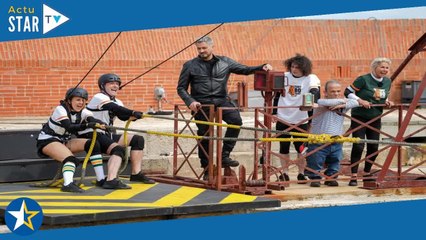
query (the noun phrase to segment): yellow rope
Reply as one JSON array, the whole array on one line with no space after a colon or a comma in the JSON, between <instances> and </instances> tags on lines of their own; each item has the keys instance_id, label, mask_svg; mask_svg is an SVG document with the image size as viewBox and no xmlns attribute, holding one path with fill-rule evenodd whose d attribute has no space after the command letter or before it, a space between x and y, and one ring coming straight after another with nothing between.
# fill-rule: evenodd
<instances>
[{"instance_id":1,"label":"yellow rope","mask_svg":"<svg viewBox=\"0 0 426 240\"><path fill-rule=\"evenodd\" d=\"M132 121L131 120L127 120L124 130L123 136L125 151L125 156L123 160L122 158L122 163L123 163L120 168L118 174L120 174L124 171L128 164L129 158L128 141L127 142L128 136L128 130L129 126Z\"/></svg>"},{"instance_id":2,"label":"yellow rope","mask_svg":"<svg viewBox=\"0 0 426 240\"><path fill-rule=\"evenodd\" d=\"M356 143L360 141L360 138L353 138L337 136L334 136L326 134L320 134L320 135L301 133L291 132L291 134L295 133L295 135L307 136L303 138L257 138L259 139L252 138L248 139L242 138L237 138L241 140L252 141L277 142L294 142L292 141L315 143L338 143L349 142ZM230 138L223 138L202 136L185 134L181 134L164 132L146 130L142 130L125 128L108 126L107 128L112 128L120 130L125 130L150 134L155 135L172 137L187 138L197 139L199 140L204 139L227 140L234 140Z\"/></svg>"},{"instance_id":3,"label":"yellow rope","mask_svg":"<svg viewBox=\"0 0 426 240\"><path fill-rule=\"evenodd\" d=\"M82 165L83 169L87 169L86 168L94 147L96 143L97 133L96 129L97 128L93 129L93 133L91 141L91 144L89 149L86 155Z\"/></svg>"},{"instance_id":4,"label":"yellow rope","mask_svg":"<svg viewBox=\"0 0 426 240\"><path fill-rule=\"evenodd\" d=\"M284 142L294 142L292 141L301 142L307 142L316 144L333 143L342 143L346 142L355 143L359 143L361 139L359 138L348 137L338 136L334 136L327 134L314 134L295 132L288 132L291 134L289 135L303 137L305 138L262 138L259 140L263 141Z\"/></svg>"},{"instance_id":5,"label":"yellow rope","mask_svg":"<svg viewBox=\"0 0 426 240\"><path fill-rule=\"evenodd\" d=\"M83 185L83 181L85 176L86 168L91 155L93 151L93 149L96 143L97 133L96 129L97 128L93 129L93 133L90 146L88 151L83 162L82 166L82 170L80 179L78 183L77 184L78 186ZM99 124L96 124L96 127L99 127Z\"/></svg>"},{"instance_id":6,"label":"yellow rope","mask_svg":"<svg viewBox=\"0 0 426 240\"><path fill-rule=\"evenodd\" d=\"M144 130L134 129L128 129L128 131L157 135L164 136L183 138L189 138L201 140L211 140L234 141L251 141L274 142L305 142L318 144L333 143L342 143L346 142L353 143L364 143L385 144L405 146L418 146L422 147L426 146L425 144L414 143L398 142L382 141L376 140L378 141L371 142L372 140L356 138L351 137L335 136L330 135L326 134L318 134L320 135L313 134L294 132L289 132L290 136L291 135L305 136L302 138L237 138L215 137L202 136L194 135L182 134L163 132ZM120 130L124 130L127 128L108 126L106 127L108 128Z\"/></svg>"},{"instance_id":7,"label":"yellow rope","mask_svg":"<svg viewBox=\"0 0 426 240\"><path fill-rule=\"evenodd\" d=\"M185 134L181 134L171 133L164 132L150 131L144 131L148 134L158 135L162 136L179 137L184 138L201 139L206 138L202 136L201 136Z\"/></svg>"},{"instance_id":8,"label":"yellow rope","mask_svg":"<svg viewBox=\"0 0 426 240\"><path fill-rule=\"evenodd\" d=\"M194 123L199 124L201 124L211 126L217 126L231 128L237 129L241 129L242 127L243 126L229 124L219 123L206 121L198 120L185 120L185 121ZM150 118L155 118L158 116L146 114L143 114L143 117Z\"/></svg>"},{"instance_id":9,"label":"yellow rope","mask_svg":"<svg viewBox=\"0 0 426 240\"><path fill-rule=\"evenodd\" d=\"M282 142L294 142L292 141L315 143L321 144L328 143L342 143L346 142L353 143L363 143L386 144L404 146L411 146L426 147L426 144L415 143L397 142L378 140L374 140L355 138L339 136L333 136L325 134L316 135L314 134L295 132L289 132L267 129L252 127L248 127L236 125L231 125L220 123L197 120L183 119L145 114L142 116L149 118L157 118L178 121L190 122L198 124L202 124L210 126L214 126L238 129L243 129L255 131L261 131L272 132L286 135L296 137L304 137L302 138L262 138L258 139L236 138L229 138L207 137L189 135L179 134L172 134L160 132L138 131L140 132L159 135L166 136L200 139L224 140L243 141L259 141Z\"/></svg>"},{"instance_id":10,"label":"yellow rope","mask_svg":"<svg viewBox=\"0 0 426 240\"><path fill-rule=\"evenodd\" d=\"M63 184L63 178L59 179L58 179L60 175L62 167L61 168L62 163L58 166L58 170L57 173L52 180L46 182L36 183L29 185L32 187L56 187L62 184ZM82 171L80 181L77 185L81 185L85 175L85 170L87 166L88 161L95 145L96 141L97 133L95 128L94 130L90 147L83 162L82 169ZM99 125L95 126L99 128Z\"/></svg>"}]
</instances>

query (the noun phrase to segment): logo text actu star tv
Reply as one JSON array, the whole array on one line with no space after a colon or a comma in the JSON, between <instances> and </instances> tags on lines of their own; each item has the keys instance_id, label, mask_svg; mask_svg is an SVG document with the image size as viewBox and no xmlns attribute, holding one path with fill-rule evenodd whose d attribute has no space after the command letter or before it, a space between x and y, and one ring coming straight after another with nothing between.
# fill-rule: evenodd
<instances>
[{"instance_id":1,"label":"logo text actu star tv","mask_svg":"<svg viewBox=\"0 0 426 240\"><path fill-rule=\"evenodd\" d=\"M9 16L8 20L9 24L8 30L12 33L38 33L40 30L40 17L42 17L43 29L43 35L69 20L70 19L57 11L44 4L43 5L43 10L41 15L36 7L18 6L10 6L8 10L8 14Z\"/></svg>"}]
</instances>

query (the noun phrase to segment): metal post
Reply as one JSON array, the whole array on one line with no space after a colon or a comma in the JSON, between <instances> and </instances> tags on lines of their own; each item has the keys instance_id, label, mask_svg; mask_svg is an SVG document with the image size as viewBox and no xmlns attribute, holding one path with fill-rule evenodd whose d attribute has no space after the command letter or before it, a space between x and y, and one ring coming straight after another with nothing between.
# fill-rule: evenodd
<instances>
[{"instance_id":1,"label":"metal post","mask_svg":"<svg viewBox=\"0 0 426 240\"><path fill-rule=\"evenodd\" d=\"M396 137L395 136L395 141L403 141L403 138L406 130L414 112L423 92L423 91L426 87L426 72L419 87L418 91L414 97L411 105L410 105ZM398 146L392 146L387 157L385 162L378 176L376 183L375 182L376 187L380 187L380 184L383 182L386 175L389 170L390 165L397 149L398 149Z\"/></svg>"}]
</instances>

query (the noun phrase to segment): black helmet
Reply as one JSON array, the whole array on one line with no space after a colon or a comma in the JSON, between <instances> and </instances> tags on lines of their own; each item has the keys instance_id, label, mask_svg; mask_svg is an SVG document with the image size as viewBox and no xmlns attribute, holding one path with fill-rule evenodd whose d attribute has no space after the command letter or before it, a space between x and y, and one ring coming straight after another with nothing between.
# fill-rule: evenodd
<instances>
[{"instance_id":1,"label":"black helmet","mask_svg":"<svg viewBox=\"0 0 426 240\"><path fill-rule=\"evenodd\" d=\"M88 100L88 93L85 89L81 88L72 88L68 89L65 96L65 100L70 100L74 97L80 97L86 100Z\"/></svg>"},{"instance_id":2,"label":"black helmet","mask_svg":"<svg viewBox=\"0 0 426 240\"><path fill-rule=\"evenodd\" d=\"M118 82L120 87L121 85L121 80L119 76L115 74L111 73L107 73L109 74L103 74L103 75L99 77L98 81L98 85L101 90L105 90L104 87L105 84L111 82Z\"/></svg>"}]
</instances>

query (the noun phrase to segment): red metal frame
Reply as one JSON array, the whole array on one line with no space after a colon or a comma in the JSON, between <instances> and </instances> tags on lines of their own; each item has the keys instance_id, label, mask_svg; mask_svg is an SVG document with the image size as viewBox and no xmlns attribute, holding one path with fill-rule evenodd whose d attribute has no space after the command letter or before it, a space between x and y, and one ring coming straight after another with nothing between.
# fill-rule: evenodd
<instances>
[{"instance_id":1,"label":"red metal frame","mask_svg":"<svg viewBox=\"0 0 426 240\"><path fill-rule=\"evenodd\" d=\"M182 185L199 187L210 188L214 188L213 183L213 146L213 140L209 141L210 148L208 153L209 159L208 158L210 168L208 168L209 176L209 180L207 181L202 180L204 170L199 173L197 173L196 169L189 160L190 157L195 151L200 144L200 140L196 140L196 144L188 151L184 150L178 140L185 141L191 141L191 139L182 138L174 137L173 144L173 171L171 176L166 175L162 175L152 176L152 178L160 182ZM174 134L182 134L187 128L191 133L192 135L197 136L197 131L192 129L189 122L185 122L181 129L179 125L179 121L175 120L174 123ZM187 107L183 105L175 105L174 112L174 116L177 120L177 118L186 119L181 107ZM193 174L194 177L191 177L184 174L180 174L180 172L184 166L188 166ZM213 104L208 106L202 106L205 107L209 107L209 121L214 121L214 108ZM205 135L210 137L213 136L213 127L211 126ZM178 159L179 153L183 156L183 161L179 163ZM191 120L195 119L193 114L188 120ZM206 116L208 115L205 112L202 113ZM199 111L203 111L202 109Z\"/></svg>"},{"instance_id":2,"label":"red metal frame","mask_svg":"<svg viewBox=\"0 0 426 240\"><path fill-rule=\"evenodd\" d=\"M179 143L179 138L175 136L174 141L173 176L155 176L155 180L176 184L210 188L223 191L229 191L253 194L261 194L270 193L270 189L277 190L282 190L291 183L296 181L285 182L281 181L271 181L271 176L280 173L280 169L271 165L271 155L279 156L271 150L271 142L254 142L254 169L247 180L245 166L240 166L238 177L231 168L226 168L222 175L221 160L222 141L216 141L216 165L214 165L213 150L213 140L210 140L209 163L209 181L200 180L203 174L198 174L188 160L190 155L195 152L199 142L186 155ZM400 104L367 123L358 122L363 126L377 131L395 141L403 141L407 138L424 131L426 127L421 128L407 135L405 133L413 115L426 120L426 117L416 112L422 92L426 89L426 72L412 102L408 107L407 114L402 113L407 108L406 104ZM409 187L426 186L426 179L422 178L418 179L418 175L409 172L426 161L417 164L404 171L402 169L400 146L386 146L379 149L377 154L391 148L383 165L374 162L373 164L380 168L377 177L373 176L373 181L364 181L364 187L369 189L396 187ZM274 89L269 89L261 94L265 99L265 108L254 108L255 128L272 129L272 102L274 94ZM399 120L398 124L399 130L396 137L367 125L376 119L381 118L398 109ZM410 53L391 77L392 82L414 56L421 51L425 51L426 41L426 33L409 48ZM222 108L217 109L215 116L213 107L210 107L209 121L222 123ZM188 164L196 178L178 175L180 170L184 164ZM196 133L187 123L180 131L177 119L174 125L174 133L182 133L187 127L194 136ZM259 139L259 136L268 137L275 136L268 132L254 131L254 137ZM242 106L246 106L247 100L247 91L237 97ZM344 168L337 174L344 175L347 169L368 159L369 155L357 162ZM390 170L393 159L398 150L397 171ZM180 109L179 105L175 105L175 118L185 118ZM216 137L222 138L222 127L216 127ZM182 163L178 164L178 149L185 158ZM262 150L262 155L264 159L263 165L259 165L259 150ZM214 136L214 129L212 126L208 132L208 136ZM262 167L262 180L258 175L259 167ZM425 155L426 149L414 148ZM357 129L350 130L343 136L347 136ZM297 128L298 124L289 128L285 131ZM341 180L349 180L349 178L341 178ZM263 114L263 121L259 120ZM240 87L246 91L245 86ZM319 173L325 178L324 174Z\"/></svg>"},{"instance_id":3,"label":"red metal frame","mask_svg":"<svg viewBox=\"0 0 426 240\"><path fill-rule=\"evenodd\" d=\"M152 178L160 182L182 185L200 187L213 189L221 191L225 191L236 192L255 195L261 195L271 193L266 187L263 181L256 181L246 180L246 171L244 166L239 167L238 175L229 167L222 168L222 140L211 140L209 142L210 146L208 155L209 165L207 170L209 173L208 181L202 180L204 170L199 174L189 160L190 157L200 145L200 141L196 140L197 144L188 151L184 150L182 145L178 140L187 141L192 141L188 139L175 137L174 138L173 157L173 171L172 176L162 175L152 176ZM213 104L209 108L209 122L213 122L222 123L222 111L227 108L218 108L215 113ZM174 120L174 134L181 134L188 128L193 136L197 136L196 131L192 129L188 122L184 123L184 127L180 128L178 120ZM184 105L175 105L174 118L186 119L180 107ZM183 175L179 172L186 164L194 174L191 176ZM214 137L214 127L210 126L209 130L205 135L209 137ZM216 137L222 138L222 127L216 127ZM216 157L214 157L213 150L215 141L216 141ZM184 157L182 161L177 160L179 154ZM188 120L192 120L195 116L191 116Z\"/></svg>"},{"instance_id":4,"label":"red metal frame","mask_svg":"<svg viewBox=\"0 0 426 240\"><path fill-rule=\"evenodd\" d=\"M423 161L404 171L402 169L401 154L398 155L398 161L396 165L396 171L390 169L391 164L388 161L392 162L393 157L390 151L386 161L382 164L375 162L371 162L376 168L375 175L367 177L358 177L359 180L371 179L376 181L364 181L364 187L369 188L378 188L372 183L378 183L378 186L392 187L405 186L409 183L413 186L425 186L426 181L414 180L425 176L416 174L411 171L426 161ZM272 156L280 157L279 153L272 151L270 143L256 143L254 147L255 155L260 150L264 151L265 155L263 167L263 178L270 189L281 190L283 185L287 187L297 181L278 181L278 174L281 174L281 168L272 166L271 161ZM403 129L404 122L399 121L399 129L398 134L394 136L381 130L375 129L368 125L369 123L385 116L393 112L398 111L398 116L412 117L403 113L408 106L407 104L397 104L394 108L385 110L382 115L366 123L360 122L361 126L367 127L378 132L393 141L403 141L407 138L414 136L425 131L426 126L421 127L413 132L398 140L398 136ZM332 176L327 176L319 172L315 172L325 179L334 177L338 175L340 180L348 182L351 178L348 170L353 166L368 161L371 156L385 151L392 148L400 150L401 146L394 146L386 145L379 148L377 152L363 158L355 163L347 165L343 165L339 172ZM274 117L266 110L256 109L255 116L255 127L267 129L266 125L262 124L261 117L262 113L265 119ZM412 114L425 120L426 117L414 110ZM348 136L359 128L355 128L346 132L343 136ZM321 149L329 144L324 145L309 153L305 156L308 156ZM426 154L426 149L422 149L418 147L414 147L416 150ZM426 106L426 104L410 104L414 109L417 106ZM405 181L403 185L396 182L399 178ZM286 131L296 128L300 123L286 129ZM298 159L289 161L290 165L295 164ZM376 176L378 172L383 175L382 179ZM257 170L257 164L255 156L255 162L254 169ZM311 118L317 117L320 113L316 113ZM258 137L260 133L256 131L255 136ZM272 135L267 136L274 138L277 134ZM345 115L346 118L352 119L349 115ZM253 173L255 180L257 175ZM305 169L314 171L306 167ZM275 179L270 178L275 175ZM386 181L387 185L382 184ZM290 108L288 107L279 107L282 108ZM412 182L407 182L408 179ZM312 182L310 180L305 182ZM409 122L404 124L408 125Z\"/></svg>"},{"instance_id":5,"label":"red metal frame","mask_svg":"<svg viewBox=\"0 0 426 240\"><path fill-rule=\"evenodd\" d=\"M346 136L362 127L367 127L384 135L390 138L394 141L403 141L407 138L423 131L426 127L424 127L404 137L405 132L414 114L421 118L426 119L425 117L415 111L419 104L420 98L426 86L426 72L424 77L412 102L409 106L404 118L402 120L403 111L406 106L400 105L392 110L388 111L366 123L361 122L346 115L346 117L358 122L360 126L345 133ZM422 180L418 175L408 173L417 166L425 162L425 161L405 171L402 171L400 146L387 146L370 155L382 152L389 148L391 149L383 165L373 162L374 165L380 167L378 177L371 177L374 181L364 181L364 187L369 188L382 188L408 186L426 186L426 181ZM395 110L399 110L399 131L395 137L377 129L373 128L368 124L387 115ZM270 177L278 172L280 168L274 168L271 164L271 155L279 156L279 154L272 152L270 143L257 143L255 146L255 158L258 158L257 153L258 149L262 149L265 154L264 174L263 178L271 188L276 189L277 182L270 181ZM265 110L261 111L256 110L255 117L255 127L261 127L270 129L270 125L272 98L271 100L272 91L264 93L265 101ZM393 81L397 76L415 55L421 51L425 51L426 41L426 33L409 48L410 53L400 66L399 66L391 78ZM396 173L390 169L391 164L397 150L398 150L398 156L397 169ZM355 165L368 160L369 156L366 157L357 162L346 167L349 168ZM259 120L260 114L264 114L264 124ZM296 128L300 123L285 130L287 131ZM425 150L416 147L416 150L425 153ZM345 173L343 169L339 174ZM255 169L257 169L256 163L255 161ZM256 132L256 137L259 135ZM364 179L362 177L358 179Z\"/></svg>"},{"instance_id":6,"label":"red metal frame","mask_svg":"<svg viewBox=\"0 0 426 240\"><path fill-rule=\"evenodd\" d=\"M366 182L363 187L372 188L381 188L411 186L426 186L426 181L412 180L403 179L401 170L400 161L397 163L399 164L398 168L397 177L398 181L386 181L385 177L389 174L389 168L397 150L400 149L396 146L392 146L384 164L382 170L379 174L377 180L374 182ZM423 92L426 88L426 71L422 80L416 94L413 99L411 104L410 104L406 114L399 127L399 131L396 137L395 136L395 141L403 141L406 137L404 139L404 134L420 100L421 96ZM426 32L408 49L410 53L397 69L391 77L392 82L398 76L415 55L422 51L426 51ZM400 153L398 155L398 159L400 159ZM416 149L421 151L421 149ZM399 116L402 118L402 115Z\"/></svg>"},{"instance_id":7,"label":"red metal frame","mask_svg":"<svg viewBox=\"0 0 426 240\"><path fill-rule=\"evenodd\" d=\"M396 152L399 148L398 146L392 146L384 164L375 182L364 182L364 187L371 188L379 188L402 187L426 186L426 180L416 179L412 177L408 178L404 176L403 172L401 171L401 167L400 154L398 157L399 160L398 163L397 181L384 179L390 174L390 169L389 169ZM410 104L406 114L401 123L399 127L399 131L395 138L395 141L403 141L408 137L403 137L414 113L424 89L426 88L426 72L421 83L417 92L413 99L412 104ZM425 150L417 149L423 152Z\"/></svg>"}]
</instances>

